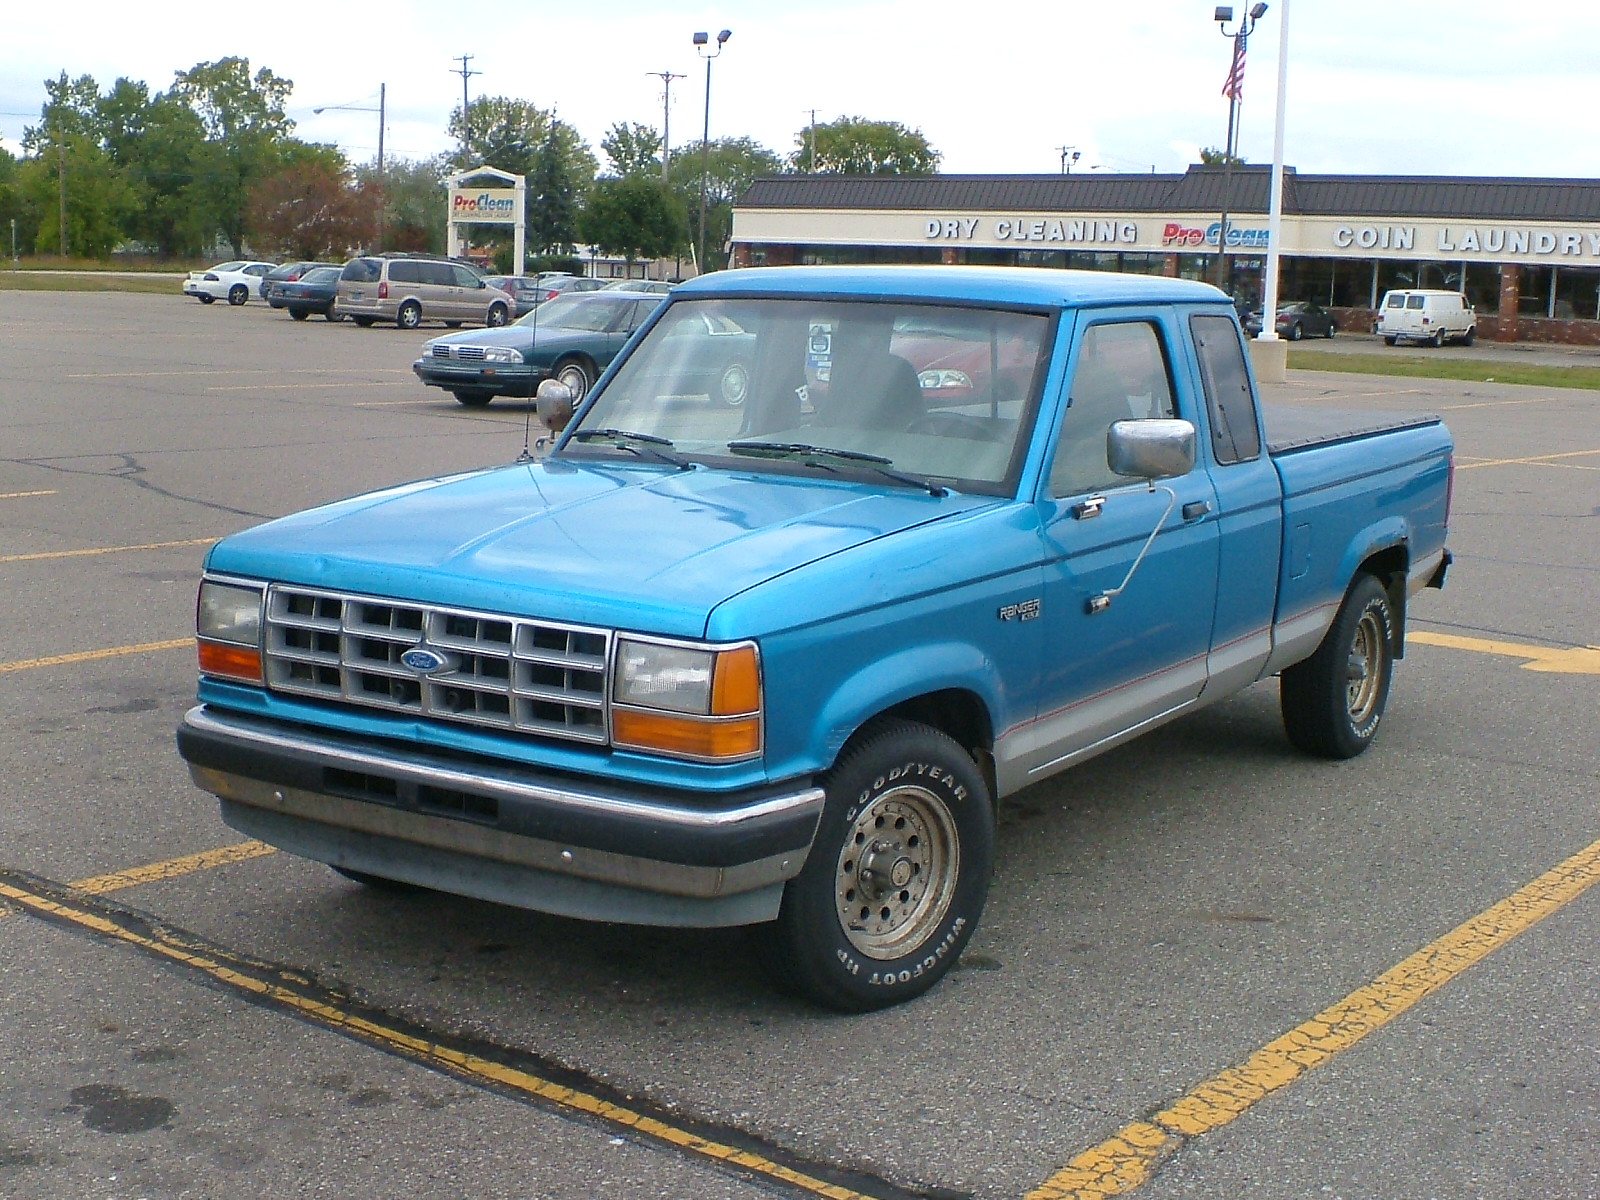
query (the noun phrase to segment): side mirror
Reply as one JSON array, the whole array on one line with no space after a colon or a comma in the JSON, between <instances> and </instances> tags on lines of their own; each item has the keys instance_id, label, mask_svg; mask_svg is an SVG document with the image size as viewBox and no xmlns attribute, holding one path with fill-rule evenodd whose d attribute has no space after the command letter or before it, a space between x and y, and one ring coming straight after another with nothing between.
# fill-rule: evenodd
<instances>
[{"instance_id":1,"label":"side mirror","mask_svg":"<svg viewBox=\"0 0 1600 1200\"><path fill-rule=\"evenodd\" d=\"M571 420L574 406L574 393L570 387L554 379L547 379L539 384L536 394L536 409L539 420L554 434L559 434Z\"/></svg>"},{"instance_id":2,"label":"side mirror","mask_svg":"<svg viewBox=\"0 0 1600 1200\"><path fill-rule=\"evenodd\" d=\"M1196 458L1196 428L1190 421L1178 419L1154 418L1112 422L1107 435L1107 463L1115 474L1148 480L1186 474L1193 469Z\"/></svg>"}]
</instances>

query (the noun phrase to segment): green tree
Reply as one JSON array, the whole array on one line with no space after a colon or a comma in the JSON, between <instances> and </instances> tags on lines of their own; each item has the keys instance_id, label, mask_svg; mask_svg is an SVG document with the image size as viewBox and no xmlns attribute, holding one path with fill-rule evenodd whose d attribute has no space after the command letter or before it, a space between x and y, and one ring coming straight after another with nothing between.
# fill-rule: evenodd
<instances>
[{"instance_id":1,"label":"green tree","mask_svg":"<svg viewBox=\"0 0 1600 1200\"><path fill-rule=\"evenodd\" d=\"M621 254L631 264L636 258L657 259L682 251L688 237L688 224L681 199L656 176L639 173L616 178L608 177L597 180L590 191L578 219L577 232L584 242L595 245L604 254Z\"/></svg>"},{"instance_id":2,"label":"green tree","mask_svg":"<svg viewBox=\"0 0 1600 1200\"><path fill-rule=\"evenodd\" d=\"M818 173L857 175L879 175L888 174L925 175L937 173L942 155L931 147L922 133L898 122L869 120L862 117L843 117L833 122L811 126L796 135L796 148L789 157L789 164L794 170L807 171L813 169Z\"/></svg>"},{"instance_id":3,"label":"green tree","mask_svg":"<svg viewBox=\"0 0 1600 1200\"><path fill-rule=\"evenodd\" d=\"M93 77L85 75L70 81L64 72L54 81L45 81L47 97L38 126L24 128L23 147L33 155L19 173L18 186L22 205L32 211L33 249L46 253L64 251L86 257L104 257L124 240L124 227L137 209L137 198L103 144L103 125L99 116L100 93Z\"/></svg>"},{"instance_id":4,"label":"green tree","mask_svg":"<svg viewBox=\"0 0 1600 1200\"><path fill-rule=\"evenodd\" d=\"M422 160L387 160L380 188L375 164L365 164L355 171L358 182L372 190L368 194L380 195L383 211L383 248L411 252L441 253L445 251L446 229L446 194L440 181L455 168L449 160L441 157Z\"/></svg>"},{"instance_id":5,"label":"green tree","mask_svg":"<svg viewBox=\"0 0 1600 1200\"><path fill-rule=\"evenodd\" d=\"M1246 162L1243 158L1236 155L1229 155L1225 149L1206 147L1199 150L1202 165L1215 166L1242 166Z\"/></svg>"},{"instance_id":6,"label":"green tree","mask_svg":"<svg viewBox=\"0 0 1600 1200\"><path fill-rule=\"evenodd\" d=\"M609 161L615 175L625 177L630 175L649 173L660 174L662 141L659 133L652 126L634 123L615 122L601 140L601 148Z\"/></svg>"},{"instance_id":7,"label":"green tree","mask_svg":"<svg viewBox=\"0 0 1600 1200\"><path fill-rule=\"evenodd\" d=\"M716 269L725 262L732 224L732 206L757 177L780 172L784 166L777 154L748 137L712 140L707 154L705 145L697 142L685 145L673 157L672 187L681 198L691 228L698 243L702 171L706 182L706 262L700 270Z\"/></svg>"},{"instance_id":8,"label":"green tree","mask_svg":"<svg viewBox=\"0 0 1600 1200\"><path fill-rule=\"evenodd\" d=\"M235 255L243 256L248 235L248 200L251 184L280 168L284 162L283 144L294 128L283 107L293 87L291 80L279 78L269 68L261 68L252 76L248 59L230 56L213 62L201 63L176 75L171 95L189 106L201 122L205 137L203 147L196 152L196 193Z\"/></svg>"}]
</instances>

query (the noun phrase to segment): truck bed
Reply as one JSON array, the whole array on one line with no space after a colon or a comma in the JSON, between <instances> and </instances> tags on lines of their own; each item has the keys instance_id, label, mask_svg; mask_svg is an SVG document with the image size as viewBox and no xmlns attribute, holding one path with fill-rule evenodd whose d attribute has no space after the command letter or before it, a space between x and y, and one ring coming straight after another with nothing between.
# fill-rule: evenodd
<instances>
[{"instance_id":1,"label":"truck bed","mask_svg":"<svg viewBox=\"0 0 1600 1200\"><path fill-rule=\"evenodd\" d=\"M1277 456L1337 443L1357 440L1383 433L1440 424L1442 419L1436 414L1379 412L1333 409L1298 404L1294 405L1262 403L1269 455Z\"/></svg>"}]
</instances>

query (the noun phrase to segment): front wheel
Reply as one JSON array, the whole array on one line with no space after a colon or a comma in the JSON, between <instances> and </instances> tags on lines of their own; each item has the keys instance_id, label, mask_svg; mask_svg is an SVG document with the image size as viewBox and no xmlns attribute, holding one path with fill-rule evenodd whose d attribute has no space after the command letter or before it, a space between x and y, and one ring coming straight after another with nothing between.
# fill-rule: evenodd
<instances>
[{"instance_id":1,"label":"front wheel","mask_svg":"<svg viewBox=\"0 0 1600 1200\"><path fill-rule=\"evenodd\" d=\"M926 725L893 720L868 733L846 751L825 780L826 802L814 843L802 872L786 884L780 914L763 949L781 981L818 1003L841 1011L864 1012L907 1001L930 989L959 958L981 916L992 867L995 816L988 786L971 756L949 736Z\"/></svg>"},{"instance_id":2,"label":"front wheel","mask_svg":"<svg viewBox=\"0 0 1600 1200\"><path fill-rule=\"evenodd\" d=\"M1285 729L1291 743L1305 753L1332 759L1349 759L1363 752L1376 736L1391 685L1394 659L1395 619L1388 593L1374 576L1362 575L1353 583L1320 646L1310 657L1284 670L1280 679L1280 702Z\"/></svg>"},{"instance_id":3,"label":"front wheel","mask_svg":"<svg viewBox=\"0 0 1600 1200\"><path fill-rule=\"evenodd\" d=\"M469 407L482 407L490 403L493 397L493 393L475 390L455 390L452 394L461 405Z\"/></svg>"},{"instance_id":4,"label":"front wheel","mask_svg":"<svg viewBox=\"0 0 1600 1200\"><path fill-rule=\"evenodd\" d=\"M288 310L291 318L296 321L306 321L309 315L309 310L301 308L292 308Z\"/></svg>"},{"instance_id":5,"label":"front wheel","mask_svg":"<svg viewBox=\"0 0 1600 1200\"><path fill-rule=\"evenodd\" d=\"M554 378L572 390L574 406L581 401L593 383L593 377L584 363L576 359L568 359L556 364L553 374Z\"/></svg>"},{"instance_id":6,"label":"front wheel","mask_svg":"<svg viewBox=\"0 0 1600 1200\"><path fill-rule=\"evenodd\" d=\"M229 304L233 306L243 306L249 299L249 290L245 285L236 284L229 289L227 297Z\"/></svg>"},{"instance_id":7,"label":"front wheel","mask_svg":"<svg viewBox=\"0 0 1600 1200\"><path fill-rule=\"evenodd\" d=\"M497 328L505 326L508 322L509 313L507 307L501 304L494 304L489 309L486 315L485 325L489 328Z\"/></svg>"}]
</instances>

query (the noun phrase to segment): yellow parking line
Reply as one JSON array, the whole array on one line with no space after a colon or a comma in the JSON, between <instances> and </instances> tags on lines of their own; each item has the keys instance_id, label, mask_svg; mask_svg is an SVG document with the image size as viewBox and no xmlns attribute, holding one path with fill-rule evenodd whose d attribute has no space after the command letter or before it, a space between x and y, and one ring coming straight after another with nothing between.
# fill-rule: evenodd
<instances>
[{"instance_id":1,"label":"yellow parking line","mask_svg":"<svg viewBox=\"0 0 1600 1200\"><path fill-rule=\"evenodd\" d=\"M1551 647L1500 640L1475 638L1423 630L1416 630L1405 633L1408 642L1524 659L1523 670L1557 673L1600 674L1600 647Z\"/></svg>"},{"instance_id":2,"label":"yellow parking line","mask_svg":"<svg viewBox=\"0 0 1600 1200\"><path fill-rule=\"evenodd\" d=\"M230 845L125 870L79 880L67 885L77 890L96 895L177 877L198 871L210 869L275 853L274 847L255 840L249 840Z\"/></svg>"},{"instance_id":3,"label":"yellow parking line","mask_svg":"<svg viewBox=\"0 0 1600 1200\"><path fill-rule=\"evenodd\" d=\"M31 912L112 938L204 974L238 993L250 995L311 1022L424 1065L585 1116L664 1142L701 1158L715 1160L829 1200L873 1200L869 1194L791 1167L753 1150L721 1141L597 1094L400 1029L378 1020L375 1014L353 1011L332 994L287 986L282 969L266 970L226 951L145 923L121 924L96 910L0 879L0 896Z\"/></svg>"},{"instance_id":4,"label":"yellow parking line","mask_svg":"<svg viewBox=\"0 0 1600 1200\"><path fill-rule=\"evenodd\" d=\"M332 382L295 384L271 383L267 384L211 386L204 389L209 392L230 392L250 390L270 390L274 391L295 390L319 390L347 388L398 386L410 386L410 381L397 380L387 381Z\"/></svg>"},{"instance_id":5,"label":"yellow parking line","mask_svg":"<svg viewBox=\"0 0 1600 1200\"><path fill-rule=\"evenodd\" d=\"M1501 407L1548 403L1565 397L1548 396L1530 399L1498 400L1438 406L1439 411L1456 411L1474 409L1486 407Z\"/></svg>"},{"instance_id":6,"label":"yellow parking line","mask_svg":"<svg viewBox=\"0 0 1600 1200\"><path fill-rule=\"evenodd\" d=\"M1283 1088L1390 1021L1502 945L1585 892L1600 879L1600 844L1599 840L1503 900L1413 954L1377 978L1260 1049L1243 1062L1210 1078L1146 1120L1131 1122L1112 1137L1074 1157L1069 1164L1027 1194L1026 1200L1095 1200L1129 1193L1148 1180L1159 1163L1187 1143L1236 1119L1262 1098Z\"/></svg>"},{"instance_id":7,"label":"yellow parking line","mask_svg":"<svg viewBox=\"0 0 1600 1200\"><path fill-rule=\"evenodd\" d=\"M1481 460L1459 465L1457 469L1462 470L1491 466L1512 465L1560 465L1551 460L1600 455L1600 449L1565 452L1531 456Z\"/></svg>"},{"instance_id":8,"label":"yellow parking line","mask_svg":"<svg viewBox=\"0 0 1600 1200\"><path fill-rule=\"evenodd\" d=\"M185 638L145 643L10 662L0 662L0 673L5 673L95 660L127 655L185 647L193 647L195 643L193 636Z\"/></svg>"},{"instance_id":9,"label":"yellow parking line","mask_svg":"<svg viewBox=\"0 0 1600 1200\"><path fill-rule=\"evenodd\" d=\"M132 545L126 545L51 552L41 552L0 556L0 563L5 563L103 555L104 554L212 544L219 539L215 537Z\"/></svg>"},{"instance_id":10,"label":"yellow parking line","mask_svg":"<svg viewBox=\"0 0 1600 1200\"><path fill-rule=\"evenodd\" d=\"M56 490L41 490L37 491L29 491L0 494L0 499L7 499L45 496L58 494Z\"/></svg>"},{"instance_id":11,"label":"yellow parking line","mask_svg":"<svg viewBox=\"0 0 1600 1200\"><path fill-rule=\"evenodd\" d=\"M287 368L218 370L209 368L200 370L69 374L62 377L70 379L148 378L201 376L212 378L231 375L235 376L269 374L277 376L301 374L349 374L354 372L323 368L292 369ZM410 373L408 368L371 369L364 367L363 371L375 370L379 373Z\"/></svg>"}]
</instances>

